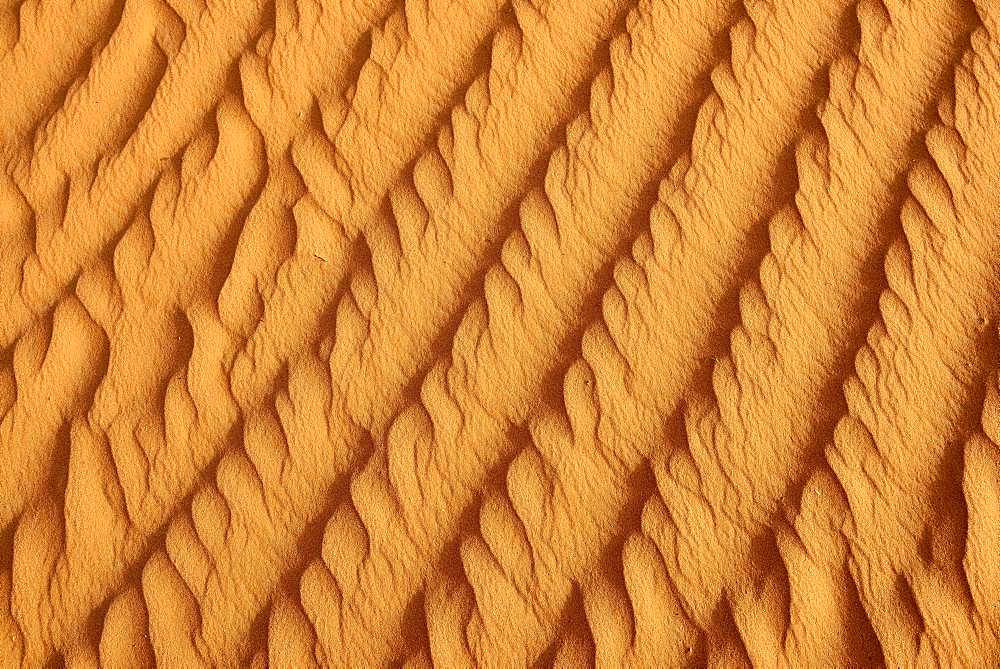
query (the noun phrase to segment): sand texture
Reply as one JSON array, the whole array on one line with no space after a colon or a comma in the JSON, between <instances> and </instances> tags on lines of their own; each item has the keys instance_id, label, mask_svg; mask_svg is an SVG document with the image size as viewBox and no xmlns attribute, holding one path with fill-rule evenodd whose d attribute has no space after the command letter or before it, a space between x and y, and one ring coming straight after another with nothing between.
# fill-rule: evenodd
<instances>
[{"instance_id":1,"label":"sand texture","mask_svg":"<svg viewBox=\"0 0 1000 669\"><path fill-rule=\"evenodd\" d=\"M0 669L7 667L974 667L1000 666L1000 0L2 0L0 29Z\"/></svg>"}]
</instances>

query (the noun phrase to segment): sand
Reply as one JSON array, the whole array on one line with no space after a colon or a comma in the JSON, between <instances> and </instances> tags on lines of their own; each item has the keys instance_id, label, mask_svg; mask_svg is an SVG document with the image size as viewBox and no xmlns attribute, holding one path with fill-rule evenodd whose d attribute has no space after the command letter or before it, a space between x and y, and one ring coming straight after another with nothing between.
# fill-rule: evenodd
<instances>
[{"instance_id":1,"label":"sand","mask_svg":"<svg viewBox=\"0 0 1000 669\"><path fill-rule=\"evenodd\" d=\"M1000 661L1000 1L964 0L9 0L0 14L0 667L521 667L738 667L994 666Z\"/></svg>"}]
</instances>

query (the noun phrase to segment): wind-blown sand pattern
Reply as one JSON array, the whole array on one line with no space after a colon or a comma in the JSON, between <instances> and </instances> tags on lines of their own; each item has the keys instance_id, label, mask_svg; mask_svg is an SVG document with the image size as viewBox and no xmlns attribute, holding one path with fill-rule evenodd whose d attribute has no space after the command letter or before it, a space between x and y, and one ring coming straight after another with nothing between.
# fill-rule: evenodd
<instances>
[{"instance_id":1,"label":"wind-blown sand pattern","mask_svg":"<svg viewBox=\"0 0 1000 669\"><path fill-rule=\"evenodd\" d=\"M977 0L13 0L0 9L0 567L0 667L39 667L1000 666L1000 1Z\"/></svg>"}]
</instances>

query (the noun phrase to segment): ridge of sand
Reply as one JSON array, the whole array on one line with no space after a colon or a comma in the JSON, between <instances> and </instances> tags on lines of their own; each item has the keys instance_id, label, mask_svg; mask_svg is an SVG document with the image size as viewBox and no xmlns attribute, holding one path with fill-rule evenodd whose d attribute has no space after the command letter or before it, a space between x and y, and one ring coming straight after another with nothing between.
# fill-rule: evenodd
<instances>
[{"instance_id":1,"label":"ridge of sand","mask_svg":"<svg viewBox=\"0 0 1000 669\"><path fill-rule=\"evenodd\" d=\"M0 666L911 666L986 666L1000 661L998 562L1000 478L1000 4L990 0L135 0L27 0L0 7L0 297L0 522L4 563L0 584Z\"/></svg>"}]
</instances>

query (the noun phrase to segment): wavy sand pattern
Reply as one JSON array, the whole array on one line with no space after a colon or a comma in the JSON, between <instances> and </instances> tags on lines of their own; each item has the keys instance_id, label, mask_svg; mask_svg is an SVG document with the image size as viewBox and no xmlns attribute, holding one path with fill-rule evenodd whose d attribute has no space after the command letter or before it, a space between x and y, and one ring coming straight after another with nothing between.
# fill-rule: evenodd
<instances>
[{"instance_id":1,"label":"wavy sand pattern","mask_svg":"<svg viewBox=\"0 0 1000 669\"><path fill-rule=\"evenodd\" d=\"M0 11L0 667L997 666L1000 662L1000 1L986 0L9 0Z\"/></svg>"}]
</instances>

